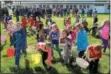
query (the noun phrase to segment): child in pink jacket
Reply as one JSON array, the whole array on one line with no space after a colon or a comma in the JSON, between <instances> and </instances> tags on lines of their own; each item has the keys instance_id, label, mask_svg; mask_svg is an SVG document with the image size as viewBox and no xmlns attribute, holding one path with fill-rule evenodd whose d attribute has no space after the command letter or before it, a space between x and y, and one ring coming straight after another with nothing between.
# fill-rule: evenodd
<instances>
[{"instance_id":1,"label":"child in pink jacket","mask_svg":"<svg viewBox=\"0 0 111 74\"><path fill-rule=\"evenodd\" d=\"M107 46L108 48L108 40L110 32L110 21L108 20L106 20L100 30L100 36L103 43L104 51L103 50L104 54L106 51Z\"/></svg>"}]
</instances>

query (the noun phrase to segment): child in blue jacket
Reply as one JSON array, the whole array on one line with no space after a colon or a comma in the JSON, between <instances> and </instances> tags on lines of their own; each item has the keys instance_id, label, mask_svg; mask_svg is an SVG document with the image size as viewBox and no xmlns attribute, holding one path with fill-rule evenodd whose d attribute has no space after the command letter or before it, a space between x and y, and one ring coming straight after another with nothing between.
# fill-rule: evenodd
<instances>
[{"instance_id":1,"label":"child in blue jacket","mask_svg":"<svg viewBox=\"0 0 111 74\"><path fill-rule=\"evenodd\" d=\"M78 23L76 27L78 33L77 34L77 49L79 53L78 52L79 56L80 57L81 57L85 54L84 53L88 46L88 39L86 30L82 27L82 25Z\"/></svg>"}]
</instances>

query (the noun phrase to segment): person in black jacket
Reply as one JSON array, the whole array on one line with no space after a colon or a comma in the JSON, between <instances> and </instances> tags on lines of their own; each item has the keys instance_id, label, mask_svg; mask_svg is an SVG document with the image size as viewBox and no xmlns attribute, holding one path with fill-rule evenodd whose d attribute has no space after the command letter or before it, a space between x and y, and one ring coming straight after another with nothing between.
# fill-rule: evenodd
<instances>
[{"instance_id":1,"label":"person in black jacket","mask_svg":"<svg viewBox=\"0 0 111 74\"><path fill-rule=\"evenodd\" d=\"M52 10L49 6L47 9L47 15L51 17L52 15Z\"/></svg>"},{"instance_id":2,"label":"person in black jacket","mask_svg":"<svg viewBox=\"0 0 111 74\"><path fill-rule=\"evenodd\" d=\"M40 10L38 7L34 14L34 17L38 17L40 20L40 13L41 15Z\"/></svg>"},{"instance_id":3,"label":"person in black jacket","mask_svg":"<svg viewBox=\"0 0 111 74\"><path fill-rule=\"evenodd\" d=\"M67 9L65 7L64 10L64 16L66 16Z\"/></svg>"},{"instance_id":4,"label":"person in black jacket","mask_svg":"<svg viewBox=\"0 0 111 74\"><path fill-rule=\"evenodd\" d=\"M18 9L17 9L15 13L16 13L16 22L19 22L19 17L20 13Z\"/></svg>"},{"instance_id":5,"label":"person in black jacket","mask_svg":"<svg viewBox=\"0 0 111 74\"><path fill-rule=\"evenodd\" d=\"M31 17L31 10L29 9L27 13L27 14L28 19L30 15Z\"/></svg>"},{"instance_id":6,"label":"person in black jacket","mask_svg":"<svg viewBox=\"0 0 111 74\"><path fill-rule=\"evenodd\" d=\"M52 20L50 16L48 16L46 20L46 25L50 25L48 24L49 22L52 23Z\"/></svg>"},{"instance_id":7,"label":"person in black jacket","mask_svg":"<svg viewBox=\"0 0 111 74\"><path fill-rule=\"evenodd\" d=\"M85 18L82 20L82 24L84 28L86 31L86 32L90 32L89 28L88 27L88 23Z\"/></svg>"},{"instance_id":8,"label":"person in black jacket","mask_svg":"<svg viewBox=\"0 0 111 74\"><path fill-rule=\"evenodd\" d=\"M7 8L3 8L2 12L3 16L5 13L8 17L9 15Z\"/></svg>"},{"instance_id":9,"label":"person in black jacket","mask_svg":"<svg viewBox=\"0 0 111 74\"><path fill-rule=\"evenodd\" d=\"M45 7L42 7L42 16L41 14L42 18L45 18Z\"/></svg>"},{"instance_id":10,"label":"person in black jacket","mask_svg":"<svg viewBox=\"0 0 111 74\"><path fill-rule=\"evenodd\" d=\"M98 18L96 14L94 15L94 19L93 23L96 24L94 23L98 22Z\"/></svg>"},{"instance_id":11,"label":"person in black jacket","mask_svg":"<svg viewBox=\"0 0 111 74\"><path fill-rule=\"evenodd\" d=\"M84 8L82 8L82 16L84 16L85 12Z\"/></svg>"}]
</instances>

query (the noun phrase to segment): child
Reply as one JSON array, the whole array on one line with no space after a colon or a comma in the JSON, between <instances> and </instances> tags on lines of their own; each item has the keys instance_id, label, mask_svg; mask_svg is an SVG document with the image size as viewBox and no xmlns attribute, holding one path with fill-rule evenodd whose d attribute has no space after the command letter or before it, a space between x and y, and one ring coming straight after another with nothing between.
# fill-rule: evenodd
<instances>
[{"instance_id":1,"label":"child","mask_svg":"<svg viewBox=\"0 0 111 74\"><path fill-rule=\"evenodd\" d=\"M48 16L48 18L46 20L46 25L49 25L50 26L52 22L52 20L50 16Z\"/></svg>"},{"instance_id":2,"label":"child","mask_svg":"<svg viewBox=\"0 0 111 74\"><path fill-rule=\"evenodd\" d=\"M42 56L42 63L44 67L48 70L50 68L51 64L52 55L51 54L52 50L51 52L52 49L51 48L50 49L51 45L50 43L46 43L45 46L45 48L41 49L39 47L40 52L41 50Z\"/></svg>"},{"instance_id":3,"label":"child","mask_svg":"<svg viewBox=\"0 0 111 74\"><path fill-rule=\"evenodd\" d=\"M44 42L44 37L43 30L40 30L39 33L39 42Z\"/></svg>"},{"instance_id":4,"label":"child","mask_svg":"<svg viewBox=\"0 0 111 74\"><path fill-rule=\"evenodd\" d=\"M4 14L2 23L4 24L4 29L7 29L7 25L6 18L7 18L6 14Z\"/></svg>"},{"instance_id":5,"label":"child","mask_svg":"<svg viewBox=\"0 0 111 74\"><path fill-rule=\"evenodd\" d=\"M77 36L77 44L76 42L77 46L77 49L79 53L78 52L79 57L82 57L83 56L86 49L87 49L88 43L87 33L80 23L78 23L76 24Z\"/></svg>"},{"instance_id":6,"label":"child","mask_svg":"<svg viewBox=\"0 0 111 74\"><path fill-rule=\"evenodd\" d=\"M94 24L98 22L98 18L96 13L94 16L94 21L93 22Z\"/></svg>"},{"instance_id":7,"label":"child","mask_svg":"<svg viewBox=\"0 0 111 74\"><path fill-rule=\"evenodd\" d=\"M104 46L103 45L104 49L103 51L105 54L108 44L108 40L110 32L110 21L108 20L106 20L103 25L103 26L100 30L100 36Z\"/></svg>"},{"instance_id":8,"label":"child","mask_svg":"<svg viewBox=\"0 0 111 74\"><path fill-rule=\"evenodd\" d=\"M77 34L76 27L74 26L71 32L72 40L72 46L75 46L75 43Z\"/></svg>"},{"instance_id":9,"label":"child","mask_svg":"<svg viewBox=\"0 0 111 74\"><path fill-rule=\"evenodd\" d=\"M21 28L22 34L23 39L22 37L23 42L22 47L23 45L23 50L22 48L25 58L27 54L26 52L27 44L27 28L26 30L28 22L26 15L23 15L22 19L21 20L21 24L22 30Z\"/></svg>"},{"instance_id":10,"label":"child","mask_svg":"<svg viewBox=\"0 0 111 74\"><path fill-rule=\"evenodd\" d=\"M36 19L35 24L37 30L39 27L40 21L39 17L36 17Z\"/></svg>"},{"instance_id":11,"label":"child","mask_svg":"<svg viewBox=\"0 0 111 74\"><path fill-rule=\"evenodd\" d=\"M57 26L56 23L53 23L52 25L52 29L49 35L49 37L51 40L52 44L52 48L54 48L54 44L56 47L57 52L58 51L60 58L61 56L61 55L59 47L59 31ZM52 49L52 53L53 55L53 51ZM54 54L53 57L54 59Z\"/></svg>"},{"instance_id":12,"label":"child","mask_svg":"<svg viewBox=\"0 0 111 74\"><path fill-rule=\"evenodd\" d=\"M42 30L44 25L43 24L42 20L41 22L40 20L39 29L40 30Z\"/></svg>"},{"instance_id":13,"label":"child","mask_svg":"<svg viewBox=\"0 0 111 74\"><path fill-rule=\"evenodd\" d=\"M26 30L27 24L28 23L27 20L26 15L24 15L21 20L21 24L24 29Z\"/></svg>"},{"instance_id":14,"label":"child","mask_svg":"<svg viewBox=\"0 0 111 74\"><path fill-rule=\"evenodd\" d=\"M30 29L33 25L34 27L34 19L32 15L31 15L29 19Z\"/></svg>"},{"instance_id":15,"label":"child","mask_svg":"<svg viewBox=\"0 0 111 74\"><path fill-rule=\"evenodd\" d=\"M43 35L42 31L43 33L43 24L44 23L40 22L37 35L38 42L41 38L41 41L44 41Z\"/></svg>"},{"instance_id":16,"label":"child","mask_svg":"<svg viewBox=\"0 0 111 74\"><path fill-rule=\"evenodd\" d=\"M69 16L65 21L65 26L71 25L71 18Z\"/></svg>"},{"instance_id":17,"label":"child","mask_svg":"<svg viewBox=\"0 0 111 74\"><path fill-rule=\"evenodd\" d=\"M92 29L92 36L96 37L97 32L98 28L98 23L94 23L93 27L89 30L91 31Z\"/></svg>"},{"instance_id":18,"label":"child","mask_svg":"<svg viewBox=\"0 0 111 74\"><path fill-rule=\"evenodd\" d=\"M87 32L89 32L88 25L88 21L87 23L86 19L83 19L82 23L84 28L86 31Z\"/></svg>"},{"instance_id":19,"label":"child","mask_svg":"<svg viewBox=\"0 0 111 74\"><path fill-rule=\"evenodd\" d=\"M72 38L70 33L68 34L66 30L64 30L64 34L65 34L64 36L63 39L65 39L65 45L64 45L64 49L63 49L63 60L64 60L64 64L71 64L72 62L71 62L71 58L72 58L72 50L71 50L72 49ZM65 33L66 33L66 34ZM66 35L66 36L65 36Z\"/></svg>"},{"instance_id":20,"label":"child","mask_svg":"<svg viewBox=\"0 0 111 74\"><path fill-rule=\"evenodd\" d=\"M50 29L47 25L47 27L44 27L44 36L47 41L49 33L50 31Z\"/></svg>"},{"instance_id":21,"label":"child","mask_svg":"<svg viewBox=\"0 0 111 74\"><path fill-rule=\"evenodd\" d=\"M6 23L8 24L9 21L12 20L12 15L8 16L6 16Z\"/></svg>"},{"instance_id":22,"label":"child","mask_svg":"<svg viewBox=\"0 0 111 74\"><path fill-rule=\"evenodd\" d=\"M78 23L80 20L80 14L78 14L80 13L76 14L75 18L76 16L75 20L75 23Z\"/></svg>"},{"instance_id":23,"label":"child","mask_svg":"<svg viewBox=\"0 0 111 74\"><path fill-rule=\"evenodd\" d=\"M31 31L31 35L34 35L35 33L34 29L35 27L34 23L35 23L33 16L31 15L29 18L29 25L30 23L29 30Z\"/></svg>"},{"instance_id":24,"label":"child","mask_svg":"<svg viewBox=\"0 0 111 74\"><path fill-rule=\"evenodd\" d=\"M13 34L15 30L15 27L13 26L13 22L14 21L10 20L7 25L8 35L9 33L10 39L10 46L14 45L13 44Z\"/></svg>"},{"instance_id":25,"label":"child","mask_svg":"<svg viewBox=\"0 0 111 74\"><path fill-rule=\"evenodd\" d=\"M66 24L65 22L67 18L65 17L63 22L65 27Z\"/></svg>"},{"instance_id":26,"label":"child","mask_svg":"<svg viewBox=\"0 0 111 74\"><path fill-rule=\"evenodd\" d=\"M36 38L38 41L39 37L39 28L40 22L39 17L36 17L35 25L36 27Z\"/></svg>"},{"instance_id":27,"label":"child","mask_svg":"<svg viewBox=\"0 0 111 74\"><path fill-rule=\"evenodd\" d=\"M98 70L98 65L99 61L102 56L102 47L99 45L90 45L87 50L88 56L89 66L89 70L91 74L97 74Z\"/></svg>"},{"instance_id":28,"label":"child","mask_svg":"<svg viewBox=\"0 0 111 74\"><path fill-rule=\"evenodd\" d=\"M66 30L62 30L62 32L60 38L60 42L61 44L65 44L65 40L67 35L67 31Z\"/></svg>"},{"instance_id":29,"label":"child","mask_svg":"<svg viewBox=\"0 0 111 74\"><path fill-rule=\"evenodd\" d=\"M72 41L75 41L76 40L76 36L77 30L76 32L76 27L74 25L72 32L71 31Z\"/></svg>"},{"instance_id":30,"label":"child","mask_svg":"<svg viewBox=\"0 0 111 74\"><path fill-rule=\"evenodd\" d=\"M65 27L65 31L66 29L68 33L70 33L72 29L72 27L73 26L69 25Z\"/></svg>"}]
</instances>

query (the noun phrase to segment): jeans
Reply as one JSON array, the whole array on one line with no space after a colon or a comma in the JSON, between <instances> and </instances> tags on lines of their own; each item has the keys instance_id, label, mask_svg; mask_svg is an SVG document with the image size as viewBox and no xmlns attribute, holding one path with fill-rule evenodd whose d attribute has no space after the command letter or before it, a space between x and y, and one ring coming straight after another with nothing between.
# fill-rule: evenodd
<instances>
[{"instance_id":1,"label":"jeans","mask_svg":"<svg viewBox=\"0 0 111 74\"><path fill-rule=\"evenodd\" d=\"M23 53L26 57L26 49L15 48L15 63L18 67L19 66L20 56L20 51L21 49Z\"/></svg>"},{"instance_id":2,"label":"jeans","mask_svg":"<svg viewBox=\"0 0 111 74\"><path fill-rule=\"evenodd\" d=\"M16 48L15 51L15 63L18 67L19 66L20 54L20 49Z\"/></svg>"},{"instance_id":3,"label":"jeans","mask_svg":"<svg viewBox=\"0 0 111 74\"><path fill-rule=\"evenodd\" d=\"M107 52L106 51L108 44L108 40L101 38L103 43L103 48L104 48L103 52Z\"/></svg>"}]
</instances>

